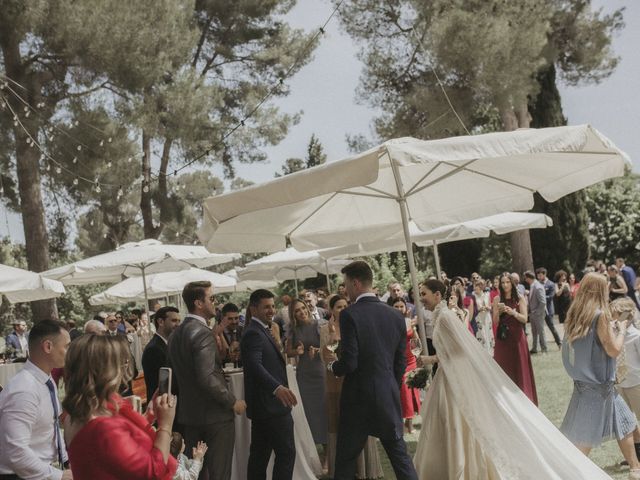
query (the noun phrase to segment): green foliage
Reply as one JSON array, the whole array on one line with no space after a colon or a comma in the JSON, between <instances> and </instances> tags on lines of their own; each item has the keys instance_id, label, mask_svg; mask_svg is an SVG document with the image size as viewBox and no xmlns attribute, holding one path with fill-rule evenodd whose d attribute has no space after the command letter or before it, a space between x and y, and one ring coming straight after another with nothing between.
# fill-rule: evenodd
<instances>
[{"instance_id":1,"label":"green foliage","mask_svg":"<svg viewBox=\"0 0 640 480\"><path fill-rule=\"evenodd\" d=\"M276 172L274 177L280 177L305 169L314 167L325 163L327 158L321 143L314 133L312 134L307 149L307 154L304 160L299 158L290 158L286 160L281 172Z\"/></svg>"},{"instance_id":2,"label":"green foliage","mask_svg":"<svg viewBox=\"0 0 640 480\"><path fill-rule=\"evenodd\" d=\"M492 279L497 275L505 271L511 271L511 248L509 236L505 235L499 235L491 234L489 238L483 239L478 272L482 277Z\"/></svg>"},{"instance_id":3,"label":"green foliage","mask_svg":"<svg viewBox=\"0 0 640 480\"><path fill-rule=\"evenodd\" d=\"M592 245L592 258L600 259L610 264L618 256L624 257L627 264L637 266L640 262L640 179L638 175L630 174L624 177L608 181L589 188L586 192L586 205L590 216L589 229Z\"/></svg>"},{"instance_id":4,"label":"green foliage","mask_svg":"<svg viewBox=\"0 0 640 480\"><path fill-rule=\"evenodd\" d=\"M402 284L406 292L411 286L411 281L408 269L405 252L396 252L392 253L385 253L364 258L369 264L373 271L374 277L374 287L377 287L381 295L388 290L388 284L393 281L397 281ZM419 281L423 278L419 275Z\"/></svg>"}]
</instances>

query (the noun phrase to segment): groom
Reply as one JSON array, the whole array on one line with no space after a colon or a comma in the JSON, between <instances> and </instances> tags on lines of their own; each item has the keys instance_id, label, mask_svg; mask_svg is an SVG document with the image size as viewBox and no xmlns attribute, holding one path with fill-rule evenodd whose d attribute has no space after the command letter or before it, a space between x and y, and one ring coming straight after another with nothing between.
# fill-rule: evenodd
<instances>
[{"instance_id":1,"label":"groom","mask_svg":"<svg viewBox=\"0 0 640 480\"><path fill-rule=\"evenodd\" d=\"M407 337L405 321L401 313L380 301L372 291L373 275L371 268L364 261L354 261L342 269L347 294L354 303L340 313L341 351L340 359L328 364L328 371L339 377L345 375L340 404L340 416L337 441L334 480L352 480L356 473L356 461L369 436L379 437L392 465L397 479L417 480L417 475L403 439L403 428L400 403L400 386L406 366L406 347Z\"/></svg>"}]
</instances>

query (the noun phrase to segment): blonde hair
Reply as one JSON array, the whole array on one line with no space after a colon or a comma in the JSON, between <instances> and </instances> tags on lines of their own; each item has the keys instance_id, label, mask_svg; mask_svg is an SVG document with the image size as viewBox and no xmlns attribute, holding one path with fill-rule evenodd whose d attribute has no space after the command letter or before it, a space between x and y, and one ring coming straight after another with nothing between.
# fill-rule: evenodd
<instances>
[{"instance_id":1,"label":"blonde hair","mask_svg":"<svg viewBox=\"0 0 640 480\"><path fill-rule=\"evenodd\" d=\"M87 422L93 414L106 413L108 403L113 395L118 393L120 386L127 383L132 378L130 363L131 356L126 336L108 336L85 334L72 342L67 352L65 369L66 387L66 394L63 404L64 409L68 412L72 420L81 423Z\"/></svg>"},{"instance_id":2,"label":"blonde hair","mask_svg":"<svg viewBox=\"0 0 640 480\"><path fill-rule=\"evenodd\" d=\"M301 298L297 298L292 300L288 307L289 313L289 319L294 329L298 326L298 322L295 316L295 308L297 303L303 304L307 312L308 318L311 319L311 313L307 304L305 301L300 299Z\"/></svg>"},{"instance_id":3,"label":"blonde hair","mask_svg":"<svg viewBox=\"0 0 640 480\"><path fill-rule=\"evenodd\" d=\"M582 280L580 287L577 291L576 296L569 308L564 326L566 336L570 342L583 337L589 333L594 317L597 311L601 311L605 320L610 321L608 283L606 277L600 274L594 273L588 273Z\"/></svg>"},{"instance_id":4,"label":"blonde hair","mask_svg":"<svg viewBox=\"0 0 640 480\"><path fill-rule=\"evenodd\" d=\"M621 314L626 313L631 313L629 318L629 322L635 326L635 319L638 311L636 305L631 298L627 297L620 297L611 302L609 306L609 309L612 316L618 318Z\"/></svg>"}]
</instances>

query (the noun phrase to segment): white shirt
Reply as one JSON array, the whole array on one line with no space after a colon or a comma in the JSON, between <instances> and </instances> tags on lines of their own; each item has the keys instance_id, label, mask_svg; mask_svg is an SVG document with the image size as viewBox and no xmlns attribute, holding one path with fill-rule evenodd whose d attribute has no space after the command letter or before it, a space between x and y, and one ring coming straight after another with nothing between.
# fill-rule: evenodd
<instances>
[{"instance_id":1,"label":"white shirt","mask_svg":"<svg viewBox=\"0 0 640 480\"><path fill-rule=\"evenodd\" d=\"M44 479L59 480L62 476L62 471L50 465L57 460L54 424L54 412L49 389L45 383L52 378L30 361L27 361L23 369L10 380L0 396L0 474L14 473L25 480L39 480ZM64 442L62 441L63 457L67 458ZM62 411L58 402L58 412Z\"/></svg>"},{"instance_id":2,"label":"white shirt","mask_svg":"<svg viewBox=\"0 0 640 480\"><path fill-rule=\"evenodd\" d=\"M375 297L377 298L376 294L372 292L366 292L361 294L356 298L355 304L356 303L362 298L367 297Z\"/></svg>"},{"instance_id":3,"label":"white shirt","mask_svg":"<svg viewBox=\"0 0 640 480\"><path fill-rule=\"evenodd\" d=\"M205 326L209 327L208 322L207 320L202 317L195 314L189 313L186 315L185 316L185 320L187 316L188 317L191 317L198 320L204 324Z\"/></svg>"},{"instance_id":4,"label":"white shirt","mask_svg":"<svg viewBox=\"0 0 640 480\"><path fill-rule=\"evenodd\" d=\"M28 352L28 340L26 335L24 334L21 335L17 334L17 336L21 346L21 355L19 355L23 357L27 356Z\"/></svg>"},{"instance_id":5,"label":"white shirt","mask_svg":"<svg viewBox=\"0 0 640 480\"><path fill-rule=\"evenodd\" d=\"M640 331L632 325L629 325L625 337L625 354L624 361L627 368L627 372L622 382L618 385L623 388L630 388L640 385Z\"/></svg>"},{"instance_id":6,"label":"white shirt","mask_svg":"<svg viewBox=\"0 0 640 480\"><path fill-rule=\"evenodd\" d=\"M155 335L156 336L157 336L162 339L163 342L167 345L168 345L168 340L163 337L163 336L156 332Z\"/></svg>"}]
</instances>

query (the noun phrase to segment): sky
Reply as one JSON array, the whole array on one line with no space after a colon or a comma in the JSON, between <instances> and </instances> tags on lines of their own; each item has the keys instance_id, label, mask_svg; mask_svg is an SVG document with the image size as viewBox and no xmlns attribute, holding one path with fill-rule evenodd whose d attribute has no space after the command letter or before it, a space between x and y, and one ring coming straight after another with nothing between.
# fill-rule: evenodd
<instances>
[{"instance_id":1,"label":"sky","mask_svg":"<svg viewBox=\"0 0 640 480\"><path fill-rule=\"evenodd\" d=\"M357 49L348 36L340 30L338 21L335 16L327 27L312 61L287 82L292 91L288 97L275 100L275 104L288 113L302 112L302 119L279 145L265 149L268 159L266 163L237 166L237 176L258 183L270 180L288 157L304 157L311 134L315 134L322 144L329 161L341 159L349 155L346 140L347 134L361 134L372 138L372 122L377 112L367 106L356 104L355 93L363 67L357 58ZM564 113L570 125L589 123L606 135L632 158L635 171L640 172L640 135L634 130L640 126L640 96L637 91L640 84L640 56L637 49L640 44L640 2L632 0L593 0L593 8L603 8L606 13L625 6L625 28L614 37L613 50L621 59L614 73L599 85L574 86L560 85ZM320 27L330 15L333 8L328 0L298 0L298 4L287 17L292 26L310 31ZM24 238L20 216L5 213L0 206L0 237L10 234L14 241L23 242ZM222 177L222 168L215 171Z\"/></svg>"}]
</instances>

